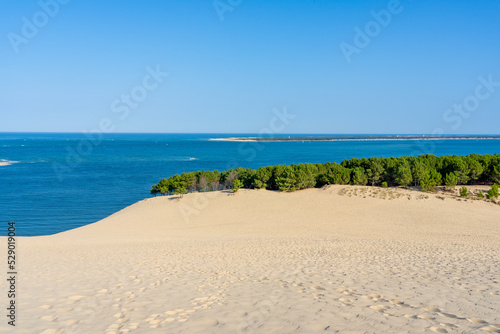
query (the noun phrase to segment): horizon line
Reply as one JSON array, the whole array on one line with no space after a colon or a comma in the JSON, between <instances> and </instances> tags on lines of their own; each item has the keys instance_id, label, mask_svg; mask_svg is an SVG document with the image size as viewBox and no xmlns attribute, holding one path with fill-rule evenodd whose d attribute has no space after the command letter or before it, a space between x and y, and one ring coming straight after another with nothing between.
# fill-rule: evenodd
<instances>
[{"instance_id":1,"label":"horizon line","mask_svg":"<svg viewBox=\"0 0 500 334\"><path fill-rule=\"evenodd\" d=\"M259 133L245 132L100 132L64 131L0 131L0 134L84 134L89 133L91 134L100 133L104 135L121 134L185 134L228 135L259 135ZM440 137L453 136L462 136L460 135L469 136L500 136L500 132L496 134L492 133L460 133L440 134L418 133L319 133L292 132L288 133L283 133L272 135L273 136L262 135L262 137L267 137L271 138L276 137L281 137L289 135L401 135L424 136Z\"/></svg>"}]
</instances>

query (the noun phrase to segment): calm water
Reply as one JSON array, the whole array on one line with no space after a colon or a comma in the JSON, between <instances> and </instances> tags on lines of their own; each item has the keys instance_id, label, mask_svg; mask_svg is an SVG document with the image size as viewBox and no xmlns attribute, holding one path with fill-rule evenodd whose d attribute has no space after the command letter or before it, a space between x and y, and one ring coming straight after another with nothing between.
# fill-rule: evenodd
<instances>
[{"instance_id":1,"label":"calm water","mask_svg":"<svg viewBox=\"0 0 500 334\"><path fill-rule=\"evenodd\" d=\"M101 138L88 139L82 134L42 134L0 133L0 162L9 164L0 168L0 221L6 223L12 220L17 222L18 235L28 236L52 234L95 222L133 203L148 197L150 187L162 178L186 171L225 169L238 166L255 168L261 166L296 163L339 162L346 158L356 157L418 155L423 153L467 155L472 153L485 154L500 153L500 140L386 141L294 142L241 143L208 141L209 138L239 136L242 134L108 134ZM0 227L3 236L7 228Z\"/></svg>"}]
</instances>

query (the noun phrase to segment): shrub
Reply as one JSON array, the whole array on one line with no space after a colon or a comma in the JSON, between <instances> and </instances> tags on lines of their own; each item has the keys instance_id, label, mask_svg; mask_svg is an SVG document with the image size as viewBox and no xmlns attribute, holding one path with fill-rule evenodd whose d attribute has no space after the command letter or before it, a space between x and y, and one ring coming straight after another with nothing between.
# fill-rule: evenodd
<instances>
[{"instance_id":1,"label":"shrub","mask_svg":"<svg viewBox=\"0 0 500 334\"><path fill-rule=\"evenodd\" d=\"M388 187L388 186L387 182L382 182L381 185L383 187Z\"/></svg>"},{"instance_id":2,"label":"shrub","mask_svg":"<svg viewBox=\"0 0 500 334\"><path fill-rule=\"evenodd\" d=\"M459 191L460 192L460 196L463 197L468 197L469 193L468 195L468 191L466 187L461 187Z\"/></svg>"},{"instance_id":3,"label":"shrub","mask_svg":"<svg viewBox=\"0 0 500 334\"><path fill-rule=\"evenodd\" d=\"M478 196L477 194L478 198L482 198L480 199L484 198L484 196L482 192L480 192L479 194L478 192Z\"/></svg>"},{"instance_id":4,"label":"shrub","mask_svg":"<svg viewBox=\"0 0 500 334\"><path fill-rule=\"evenodd\" d=\"M238 179L237 179L233 181L232 187L232 191L236 193L239 189L243 187L243 186L242 182Z\"/></svg>"},{"instance_id":5,"label":"shrub","mask_svg":"<svg viewBox=\"0 0 500 334\"><path fill-rule=\"evenodd\" d=\"M498 198L499 194L499 186L496 184L495 183L487 193L487 198L490 199L494 199Z\"/></svg>"}]
</instances>

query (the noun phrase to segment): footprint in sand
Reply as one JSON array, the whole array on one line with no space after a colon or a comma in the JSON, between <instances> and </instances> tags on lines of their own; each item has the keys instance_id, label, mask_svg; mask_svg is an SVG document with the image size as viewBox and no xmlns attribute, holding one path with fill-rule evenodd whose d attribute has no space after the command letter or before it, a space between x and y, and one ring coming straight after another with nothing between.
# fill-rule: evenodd
<instances>
[{"instance_id":1,"label":"footprint in sand","mask_svg":"<svg viewBox=\"0 0 500 334\"><path fill-rule=\"evenodd\" d=\"M447 333L449 332L445 329L440 327L430 327L431 330L435 332L442 333Z\"/></svg>"},{"instance_id":2,"label":"footprint in sand","mask_svg":"<svg viewBox=\"0 0 500 334\"><path fill-rule=\"evenodd\" d=\"M70 301L75 303L78 302L84 298L86 297L82 296L76 295L77 296L72 296L68 298Z\"/></svg>"},{"instance_id":3,"label":"footprint in sand","mask_svg":"<svg viewBox=\"0 0 500 334\"><path fill-rule=\"evenodd\" d=\"M482 324L480 323L485 323L487 322L483 320L478 318L467 318L468 321L472 323L477 323Z\"/></svg>"},{"instance_id":4,"label":"footprint in sand","mask_svg":"<svg viewBox=\"0 0 500 334\"><path fill-rule=\"evenodd\" d=\"M65 321L64 320L64 325L67 326L72 326L77 324L81 321L80 320L74 319L70 319Z\"/></svg>"},{"instance_id":5,"label":"footprint in sand","mask_svg":"<svg viewBox=\"0 0 500 334\"><path fill-rule=\"evenodd\" d=\"M119 319L120 318L124 318L125 316L125 314L123 313L117 313L113 315L114 317Z\"/></svg>"},{"instance_id":6,"label":"footprint in sand","mask_svg":"<svg viewBox=\"0 0 500 334\"><path fill-rule=\"evenodd\" d=\"M441 326L453 328L457 328L458 326L455 325L450 323L440 323Z\"/></svg>"},{"instance_id":7,"label":"footprint in sand","mask_svg":"<svg viewBox=\"0 0 500 334\"><path fill-rule=\"evenodd\" d=\"M47 329L40 333L41 334L62 334L63 332L63 330L61 329Z\"/></svg>"},{"instance_id":8,"label":"footprint in sand","mask_svg":"<svg viewBox=\"0 0 500 334\"><path fill-rule=\"evenodd\" d=\"M121 326L120 324L112 324L108 326L105 333L108 334L115 333L119 333L119 328L120 330Z\"/></svg>"},{"instance_id":9,"label":"footprint in sand","mask_svg":"<svg viewBox=\"0 0 500 334\"><path fill-rule=\"evenodd\" d=\"M429 315L418 315L417 318L427 320L434 320L435 318Z\"/></svg>"},{"instance_id":10,"label":"footprint in sand","mask_svg":"<svg viewBox=\"0 0 500 334\"><path fill-rule=\"evenodd\" d=\"M393 317L398 317L398 315L397 314L389 313L383 313L384 316L386 316L390 317L388 316Z\"/></svg>"},{"instance_id":11,"label":"footprint in sand","mask_svg":"<svg viewBox=\"0 0 500 334\"><path fill-rule=\"evenodd\" d=\"M439 312L441 311L437 308L431 307L424 307L423 309L430 312Z\"/></svg>"},{"instance_id":12,"label":"footprint in sand","mask_svg":"<svg viewBox=\"0 0 500 334\"><path fill-rule=\"evenodd\" d=\"M390 300L390 304L391 303L395 305L402 305L405 303L397 300Z\"/></svg>"},{"instance_id":13,"label":"footprint in sand","mask_svg":"<svg viewBox=\"0 0 500 334\"><path fill-rule=\"evenodd\" d=\"M383 311L387 309L390 309L390 307L385 305L372 305L374 306L370 306L370 308L375 310L378 311Z\"/></svg>"},{"instance_id":14,"label":"footprint in sand","mask_svg":"<svg viewBox=\"0 0 500 334\"><path fill-rule=\"evenodd\" d=\"M178 314L177 313L177 311L167 311L163 313L165 316L169 316L170 314L170 316Z\"/></svg>"},{"instance_id":15,"label":"footprint in sand","mask_svg":"<svg viewBox=\"0 0 500 334\"><path fill-rule=\"evenodd\" d=\"M38 308L40 308L45 310L52 309L53 307L53 305L43 305Z\"/></svg>"},{"instance_id":16,"label":"footprint in sand","mask_svg":"<svg viewBox=\"0 0 500 334\"><path fill-rule=\"evenodd\" d=\"M202 328L206 328L215 326L219 324L219 322L217 319L204 317L205 318L199 318L193 321L195 322L192 322L196 325L198 325Z\"/></svg>"},{"instance_id":17,"label":"footprint in sand","mask_svg":"<svg viewBox=\"0 0 500 334\"><path fill-rule=\"evenodd\" d=\"M46 321L51 322L55 322L53 321L57 320L58 317L56 316L44 316L40 317L40 319Z\"/></svg>"},{"instance_id":18,"label":"footprint in sand","mask_svg":"<svg viewBox=\"0 0 500 334\"><path fill-rule=\"evenodd\" d=\"M128 326L129 329L132 330L138 329L140 325L139 323L130 323Z\"/></svg>"},{"instance_id":19,"label":"footprint in sand","mask_svg":"<svg viewBox=\"0 0 500 334\"><path fill-rule=\"evenodd\" d=\"M324 290L326 289L322 287L317 285L313 285L309 287L312 289L319 290Z\"/></svg>"}]
</instances>

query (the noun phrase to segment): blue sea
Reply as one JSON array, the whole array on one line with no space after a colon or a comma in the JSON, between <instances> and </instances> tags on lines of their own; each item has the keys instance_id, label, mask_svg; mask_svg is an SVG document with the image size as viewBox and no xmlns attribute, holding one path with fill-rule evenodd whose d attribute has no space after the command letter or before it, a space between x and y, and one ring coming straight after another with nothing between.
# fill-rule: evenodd
<instances>
[{"instance_id":1,"label":"blue sea","mask_svg":"<svg viewBox=\"0 0 500 334\"><path fill-rule=\"evenodd\" d=\"M16 221L18 236L33 236L54 234L98 221L123 208L150 196L149 189L162 178L186 171L207 170L224 170L238 166L254 168L277 164L339 162L347 158L355 157L416 155L427 153L438 155L454 154L459 155L500 153L500 140L459 140L399 141L267 142L251 143L211 141L211 138L251 136L255 134L95 134L0 133L0 221L4 222L5 228L0 228L2 235L6 235L7 221Z\"/></svg>"}]
</instances>

